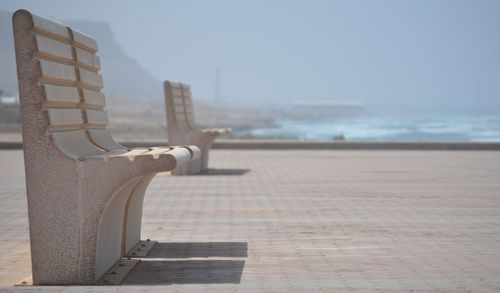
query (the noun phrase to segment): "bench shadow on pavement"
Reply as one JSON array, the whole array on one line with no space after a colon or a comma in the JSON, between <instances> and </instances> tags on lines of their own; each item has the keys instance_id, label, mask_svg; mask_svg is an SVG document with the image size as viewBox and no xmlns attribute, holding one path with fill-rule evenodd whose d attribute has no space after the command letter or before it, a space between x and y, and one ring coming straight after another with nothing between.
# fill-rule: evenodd
<instances>
[{"instance_id":1,"label":"bench shadow on pavement","mask_svg":"<svg viewBox=\"0 0 500 293\"><path fill-rule=\"evenodd\" d=\"M122 285L160 285L183 284L214 284L231 283L236 284L240 283L241 277L245 263L241 258L247 257L248 246L246 242L171 243L159 242L142 261L138 263L122 282ZM229 258L227 259L210 259L212 258Z\"/></svg>"},{"instance_id":2,"label":"bench shadow on pavement","mask_svg":"<svg viewBox=\"0 0 500 293\"><path fill-rule=\"evenodd\" d=\"M244 175L252 170L248 169L213 169L211 168L201 173L195 175L210 176L239 176Z\"/></svg>"}]
</instances>

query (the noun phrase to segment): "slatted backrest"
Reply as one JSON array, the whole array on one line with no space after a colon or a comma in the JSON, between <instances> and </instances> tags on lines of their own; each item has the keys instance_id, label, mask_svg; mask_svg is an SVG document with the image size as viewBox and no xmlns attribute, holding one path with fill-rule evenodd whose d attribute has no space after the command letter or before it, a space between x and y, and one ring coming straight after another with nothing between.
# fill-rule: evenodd
<instances>
[{"instance_id":1,"label":"slatted backrest","mask_svg":"<svg viewBox=\"0 0 500 293\"><path fill-rule=\"evenodd\" d=\"M189 85L185 84L181 84L183 93L183 98L186 116L187 121L190 126L194 128L194 119L193 106L191 90Z\"/></svg>"},{"instance_id":2,"label":"slatted backrest","mask_svg":"<svg viewBox=\"0 0 500 293\"><path fill-rule=\"evenodd\" d=\"M176 126L182 128L194 128L194 118L192 98L190 87L189 85L183 83L177 82L165 81L165 91L167 102L167 115L172 116L172 119L168 119L170 123L174 122Z\"/></svg>"},{"instance_id":3,"label":"slatted backrest","mask_svg":"<svg viewBox=\"0 0 500 293\"><path fill-rule=\"evenodd\" d=\"M104 95L101 91L103 87L103 80L99 73L100 67L100 60L96 53L98 48L96 41L89 36L55 21L31 14L32 22L31 35L35 43L33 55L34 59L33 66L39 66L38 84L43 87L42 110L47 111L48 119L47 131L51 136L59 149L70 156L79 158L112 150L125 148L115 142L106 128L108 124L108 116L104 109L106 104Z\"/></svg>"}]
</instances>

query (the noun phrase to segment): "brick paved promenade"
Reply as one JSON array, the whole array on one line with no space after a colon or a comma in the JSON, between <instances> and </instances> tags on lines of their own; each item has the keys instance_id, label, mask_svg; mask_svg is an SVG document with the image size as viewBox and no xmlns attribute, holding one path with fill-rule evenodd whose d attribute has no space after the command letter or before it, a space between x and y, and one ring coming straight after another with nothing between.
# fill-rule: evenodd
<instances>
[{"instance_id":1,"label":"brick paved promenade","mask_svg":"<svg viewBox=\"0 0 500 293\"><path fill-rule=\"evenodd\" d=\"M214 150L211 154L212 175L181 177L157 176L146 195L142 237L161 241L148 257L127 276L123 286L89 287L12 287L14 283L30 274L29 245L22 151L0 151L0 291L93 292L199 292L203 291L224 292L242 291L247 292L352 292L376 291L383 292L439 292L460 291L485 292L500 291L500 152L406 151L258 151Z\"/></svg>"}]
</instances>

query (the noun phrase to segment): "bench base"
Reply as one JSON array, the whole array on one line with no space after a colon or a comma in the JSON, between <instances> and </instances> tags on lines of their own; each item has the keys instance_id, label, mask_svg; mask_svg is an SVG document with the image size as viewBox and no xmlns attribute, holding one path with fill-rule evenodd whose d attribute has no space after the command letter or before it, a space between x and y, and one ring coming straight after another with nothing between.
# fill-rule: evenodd
<instances>
[{"instance_id":1,"label":"bench base","mask_svg":"<svg viewBox=\"0 0 500 293\"><path fill-rule=\"evenodd\" d=\"M95 284L98 285L120 285L130 271L141 261L140 257L146 257L151 250L155 247L158 242L147 239L139 241L128 253L114 264ZM23 287L26 286L33 286L33 282L32 275L24 278L14 285Z\"/></svg>"},{"instance_id":2,"label":"bench base","mask_svg":"<svg viewBox=\"0 0 500 293\"><path fill-rule=\"evenodd\" d=\"M136 266L135 265L142 260L139 259L122 258L113 265L94 285L120 285L121 283L132 269ZM19 282L13 285L16 287L28 287L33 286L32 274L31 275L19 281Z\"/></svg>"},{"instance_id":3,"label":"bench base","mask_svg":"<svg viewBox=\"0 0 500 293\"><path fill-rule=\"evenodd\" d=\"M140 259L132 259L122 258L114 265L97 281L96 285L119 285L125 278L130 271L134 268L136 264L140 262Z\"/></svg>"},{"instance_id":4,"label":"bench base","mask_svg":"<svg viewBox=\"0 0 500 293\"><path fill-rule=\"evenodd\" d=\"M137 243L125 256L126 257L132 258L139 257L144 257L148 255L148 254L153 248L157 243L157 241L152 241L148 239L146 240L142 240Z\"/></svg>"}]
</instances>

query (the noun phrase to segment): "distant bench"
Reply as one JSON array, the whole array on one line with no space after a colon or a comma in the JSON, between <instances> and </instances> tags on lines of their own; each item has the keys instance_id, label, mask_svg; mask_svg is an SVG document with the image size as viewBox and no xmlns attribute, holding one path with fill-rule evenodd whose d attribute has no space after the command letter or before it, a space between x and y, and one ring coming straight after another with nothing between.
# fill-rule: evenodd
<instances>
[{"instance_id":1,"label":"distant bench","mask_svg":"<svg viewBox=\"0 0 500 293\"><path fill-rule=\"evenodd\" d=\"M103 82L100 73L100 59L96 56L97 44L91 37L52 20L34 15L25 10L18 10L13 17L14 32L22 121L22 128L26 176L33 284L93 284L123 256L134 248L140 240L142 209L144 194L149 183L157 172L168 171L199 157L200 151L196 146L127 149L114 140L107 129L108 119L105 110L105 98L102 92Z\"/></svg>"},{"instance_id":2,"label":"distant bench","mask_svg":"<svg viewBox=\"0 0 500 293\"><path fill-rule=\"evenodd\" d=\"M198 146L201 150L201 158L192 161L190 165L186 164L175 169L172 173L177 175L188 174L194 174L207 171L208 167L208 163L209 151L214 141L218 136L230 132L230 129L198 129L194 122L194 118L192 97L190 88L187 84L169 81L165 81L164 84L168 137L169 144L192 145Z\"/></svg>"}]
</instances>

